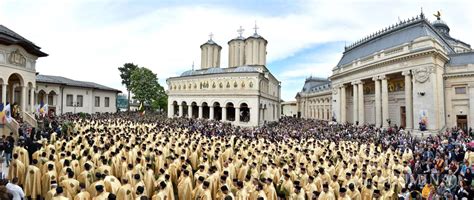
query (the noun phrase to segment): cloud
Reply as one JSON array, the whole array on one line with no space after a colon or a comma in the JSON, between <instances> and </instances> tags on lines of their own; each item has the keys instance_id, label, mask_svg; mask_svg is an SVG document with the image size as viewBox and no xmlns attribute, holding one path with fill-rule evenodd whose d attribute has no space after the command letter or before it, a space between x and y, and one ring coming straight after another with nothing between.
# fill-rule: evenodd
<instances>
[{"instance_id":1,"label":"cloud","mask_svg":"<svg viewBox=\"0 0 474 200\"><path fill-rule=\"evenodd\" d=\"M203 1L178 1L166 0L160 1L129 0L27 1L0 1L0 22L43 48L50 56L38 59L37 70L42 74L60 75L79 80L96 82L123 90L117 68L126 62L132 62L149 68L159 75L160 83L165 84L165 79L190 69L193 62L198 66L200 62L200 45L206 41L208 33L213 31L215 40L223 47L221 54L221 67L227 67L227 42L237 36L236 30L241 25L246 29L245 36L252 34L255 20L260 28L257 32L268 40L268 66L283 85L282 93L285 100L290 100L303 85L305 77L311 75L328 76L342 55L344 40L348 44L396 22L399 17L403 19L418 15L422 6L427 16L433 18L430 13L442 8L443 18L451 27L451 35L468 43L474 43L472 32L474 17L469 13L473 5L472 1L399 1L395 2L365 1L316 1L304 0L290 1L278 0L274 1L266 0L221 1L217 0ZM315 47L332 42L336 45L311 51Z\"/></svg>"}]
</instances>

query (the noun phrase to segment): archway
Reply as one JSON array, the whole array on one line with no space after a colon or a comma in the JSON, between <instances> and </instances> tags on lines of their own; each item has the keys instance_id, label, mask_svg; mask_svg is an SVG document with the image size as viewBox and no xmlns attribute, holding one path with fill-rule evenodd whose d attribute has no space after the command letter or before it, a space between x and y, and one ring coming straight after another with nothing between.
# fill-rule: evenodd
<instances>
[{"instance_id":1,"label":"archway","mask_svg":"<svg viewBox=\"0 0 474 200\"><path fill-rule=\"evenodd\" d=\"M47 103L45 99L46 95L46 92L44 90L40 90L37 95L37 104L42 105L40 104L45 104Z\"/></svg>"},{"instance_id":2,"label":"archway","mask_svg":"<svg viewBox=\"0 0 474 200\"><path fill-rule=\"evenodd\" d=\"M249 122L250 120L250 110L247 104L245 103L241 103L240 106L240 121L243 122Z\"/></svg>"},{"instance_id":3,"label":"archway","mask_svg":"<svg viewBox=\"0 0 474 200\"><path fill-rule=\"evenodd\" d=\"M216 102L213 104L214 110L214 120L217 120L218 121L222 119L222 108L220 107L220 103Z\"/></svg>"},{"instance_id":4,"label":"archway","mask_svg":"<svg viewBox=\"0 0 474 200\"><path fill-rule=\"evenodd\" d=\"M202 106L202 117L205 119L209 119L210 109L207 103L205 102L203 102L201 106Z\"/></svg>"},{"instance_id":5,"label":"archway","mask_svg":"<svg viewBox=\"0 0 474 200\"><path fill-rule=\"evenodd\" d=\"M15 105L13 104L20 105L21 105L22 90L22 86L24 86L24 82L22 76L16 73L12 74L11 74L8 79L7 96L7 102L10 102L10 104Z\"/></svg>"},{"instance_id":6,"label":"archway","mask_svg":"<svg viewBox=\"0 0 474 200\"><path fill-rule=\"evenodd\" d=\"M47 99L45 103L47 102L48 105L55 105L56 101L55 103L55 98L57 94L56 93L55 91L50 91L47 97Z\"/></svg>"},{"instance_id":7,"label":"archway","mask_svg":"<svg viewBox=\"0 0 474 200\"><path fill-rule=\"evenodd\" d=\"M182 110L181 116L179 117L188 117L188 109L187 102L183 101L181 104Z\"/></svg>"},{"instance_id":8,"label":"archway","mask_svg":"<svg viewBox=\"0 0 474 200\"><path fill-rule=\"evenodd\" d=\"M179 114L179 107L177 101L173 101L173 116L178 116Z\"/></svg>"},{"instance_id":9,"label":"archway","mask_svg":"<svg viewBox=\"0 0 474 200\"><path fill-rule=\"evenodd\" d=\"M226 119L229 121L235 121L235 111L234 104L230 102L226 104Z\"/></svg>"},{"instance_id":10,"label":"archway","mask_svg":"<svg viewBox=\"0 0 474 200\"><path fill-rule=\"evenodd\" d=\"M199 109L196 102L193 102L191 103L192 113L191 112L192 116L190 117L194 118L198 118Z\"/></svg>"}]
</instances>

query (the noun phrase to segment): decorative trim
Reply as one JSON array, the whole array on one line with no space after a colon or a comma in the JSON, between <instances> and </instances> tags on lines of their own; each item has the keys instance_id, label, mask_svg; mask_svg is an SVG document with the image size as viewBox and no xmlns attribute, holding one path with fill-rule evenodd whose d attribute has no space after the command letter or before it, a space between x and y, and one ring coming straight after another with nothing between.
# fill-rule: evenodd
<instances>
[{"instance_id":1,"label":"decorative trim","mask_svg":"<svg viewBox=\"0 0 474 200\"><path fill-rule=\"evenodd\" d=\"M26 60L25 56L24 56L20 53L19 49L14 50L16 51L11 52L9 57L8 59L10 64L12 64L18 66L26 67Z\"/></svg>"},{"instance_id":2,"label":"decorative trim","mask_svg":"<svg viewBox=\"0 0 474 200\"><path fill-rule=\"evenodd\" d=\"M423 66L416 69L414 71L415 81L421 83L423 83L429 80L429 77L430 75L433 71L433 67L429 66Z\"/></svg>"}]
</instances>

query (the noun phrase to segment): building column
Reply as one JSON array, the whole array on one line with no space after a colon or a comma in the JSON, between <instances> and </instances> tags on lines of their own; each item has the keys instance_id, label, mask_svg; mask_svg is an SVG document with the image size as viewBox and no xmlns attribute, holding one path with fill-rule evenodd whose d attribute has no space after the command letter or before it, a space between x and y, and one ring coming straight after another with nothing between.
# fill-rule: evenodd
<instances>
[{"instance_id":1,"label":"building column","mask_svg":"<svg viewBox=\"0 0 474 200\"><path fill-rule=\"evenodd\" d=\"M378 77L373 77L372 80L374 81L375 85L375 126L379 128L382 124L382 122L381 117L382 119L381 110L381 90L380 81Z\"/></svg>"},{"instance_id":2,"label":"building column","mask_svg":"<svg viewBox=\"0 0 474 200\"><path fill-rule=\"evenodd\" d=\"M193 108L192 110L192 105L188 105L188 118L192 118L192 112Z\"/></svg>"},{"instance_id":3,"label":"building column","mask_svg":"<svg viewBox=\"0 0 474 200\"><path fill-rule=\"evenodd\" d=\"M26 95L27 93L26 89L28 88L25 86L21 86L21 111L26 111L26 101L27 103L26 99L27 95Z\"/></svg>"},{"instance_id":4,"label":"building column","mask_svg":"<svg viewBox=\"0 0 474 200\"><path fill-rule=\"evenodd\" d=\"M320 110L318 109L320 109L319 105L316 105L315 113L316 111L315 115L315 119L319 119L320 116L319 115ZM318 102L317 104L319 104Z\"/></svg>"},{"instance_id":5,"label":"building column","mask_svg":"<svg viewBox=\"0 0 474 200\"><path fill-rule=\"evenodd\" d=\"M179 110L178 117L183 117L183 105L180 104L179 106Z\"/></svg>"},{"instance_id":6,"label":"building column","mask_svg":"<svg viewBox=\"0 0 474 200\"><path fill-rule=\"evenodd\" d=\"M221 111L222 115L222 120L223 122L227 121L227 107L222 107L222 113Z\"/></svg>"},{"instance_id":7,"label":"building column","mask_svg":"<svg viewBox=\"0 0 474 200\"><path fill-rule=\"evenodd\" d=\"M11 87L11 90L9 92L9 99L6 101L9 101L11 105L16 102L15 93L16 86L14 83Z\"/></svg>"},{"instance_id":8,"label":"building column","mask_svg":"<svg viewBox=\"0 0 474 200\"><path fill-rule=\"evenodd\" d=\"M340 109L341 115L340 123L344 123L347 122L346 115L346 89L344 85L342 85L340 89L341 91L340 90L341 94L340 92L341 99L340 103L341 103Z\"/></svg>"},{"instance_id":9,"label":"building column","mask_svg":"<svg viewBox=\"0 0 474 200\"><path fill-rule=\"evenodd\" d=\"M362 125L365 123L365 107L364 105L363 82L359 82L358 87L358 107L359 117L358 115L359 124Z\"/></svg>"},{"instance_id":10,"label":"building column","mask_svg":"<svg viewBox=\"0 0 474 200\"><path fill-rule=\"evenodd\" d=\"M6 99L7 91L7 84L2 84L2 102L4 105L5 106L6 106L7 98Z\"/></svg>"},{"instance_id":11,"label":"building column","mask_svg":"<svg viewBox=\"0 0 474 200\"><path fill-rule=\"evenodd\" d=\"M49 98L49 94L45 94L43 98L45 98L43 101L44 104L48 104L49 102L48 103Z\"/></svg>"},{"instance_id":12,"label":"building column","mask_svg":"<svg viewBox=\"0 0 474 200\"><path fill-rule=\"evenodd\" d=\"M320 107L318 111L319 113L319 119L322 120L324 119L323 115L324 111L324 106L322 105L320 105Z\"/></svg>"},{"instance_id":13,"label":"building column","mask_svg":"<svg viewBox=\"0 0 474 200\"><path fill-rule=\"evenodd\" d=\"M405 76L405 99L406 107L405 105L406 115L406 125L405 129L409 130L413 129L413 108L412 85L411 74L410 70L409 70L402 72L402 75Z\"/></svg>"},{"instance_id":14,"label":"building column","mask_svg":"<svg viewBox=\"0 0 474 200\"><path fill-rule=\"evenodd\" d=\"M241 108L237 107L235 109L235 122L240 122L240 109Z\"/></svg>"},{"instance_id":15,"label":"building column","mask_svg":"<svg viewBox=\"0 0 474 200\"><path fill-rule=\"evenodd\" d=\"M209 106L209 118L210 120L214 120L214 107L213 106Z\"/></svg>"},{"instance_id":16,"label":"building column","mask_svg":"<svg viewBox=\"0 0 474 200\"><path fill-rule=\"evenodd\" d=\"M322 105L322 116L321 120L325 120L326 118L325 107L326 106Z\"/></svg>"},{"instance_id":17,"label":"building column","mask_svg":"<svg viewBox=\"0 0 474 200\"><path fill-rule=\"evenodd\" d=\"M200 104L200 106L198 106L198 118L201 119L203 118L203 108Z\"/></svg>"},{"instance_id":18,"label":"building column","mask_svg":"<svg viewBox=\"0 0 474 200\"><path fill-rule=\"evenodd\" d=\"M174 117L173 116L174 108L172 104L168 104L168 108L167 112L168 118Z\"/></svg>"},{"instance_id":19,"label":"building column","mask_svg":"<svg viewBox=\"0 0 474 200\"><path fill-rule=\"evenodd\" d=\"M358 82L354 82L352 83L353 89L353 124L357 124L356 123L358 120L358 107L359 109L358 100Z\"/></svg>"},{"instance_id":20,"label":"building column","mask_svg":"<svg viewBox=\"0 0 474 200\"><path fill-rule=\"evenodd\" d=\"M33 86L31 89L30 87L30 112L33 113L34 113L35 109L34 106L35 108L34 103L34 98L35 90Z\"/></svg>"},{"instance_id":21,"label":"building column","mask_svg":"<svg viewBox=\"0 0 474 200\"><path fill-rule=\"evenodd\" d=\"M380 77L381 78L382 86L381 84L382 96L382 123L384 128L388 128L389 126L388 122L387 120L389 119L388 100L388 79L385 75Z\"/></svg>"}]
</instances>

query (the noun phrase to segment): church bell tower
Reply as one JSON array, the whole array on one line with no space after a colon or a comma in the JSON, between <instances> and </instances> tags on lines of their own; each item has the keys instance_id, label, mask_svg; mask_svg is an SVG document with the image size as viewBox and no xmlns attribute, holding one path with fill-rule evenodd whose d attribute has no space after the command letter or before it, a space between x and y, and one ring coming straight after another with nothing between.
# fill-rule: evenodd
<instances>
[{"instance_id":1,"label":"church bell tower","mask_svg":"<svg viewBox=\"0 0 474 200\"><path fill-rule=\"evenodd\" d=\"M228 58L229 67L235 67L242 66L244 65L245 57L245 52L244 54L245 46L245 39L242 35L244 30L241 26L237 31L239 34L239 36L233 39L228 42L229 48L229 60Z\"/></svg>"},{"instance_id":2,"label":"church bell tower","mask_svg":"<svg viewBox=\"0 0 474 200\"><path fill-rule=\"evenodd\" d=\"M257 25L255 24L254 30L255 30L254 34L245 39L245 65L266 65L266 50L267 40L265 39L257 33L257 29L258 29Z\"/></svg>"},{"instance_id":3,"label":"church bell tower","mask_svg":"<svg viewBox=\"0 0 474 200\"><path fill-rule=\"evenodd\" d=\"M201 50L201 69L215 68L219 68L220 66L220 54L222 47L216 43L212 40L213 35L211 32L210 36L210 39L205 43L200 46Z\"/></svg>"}]
</instances>

